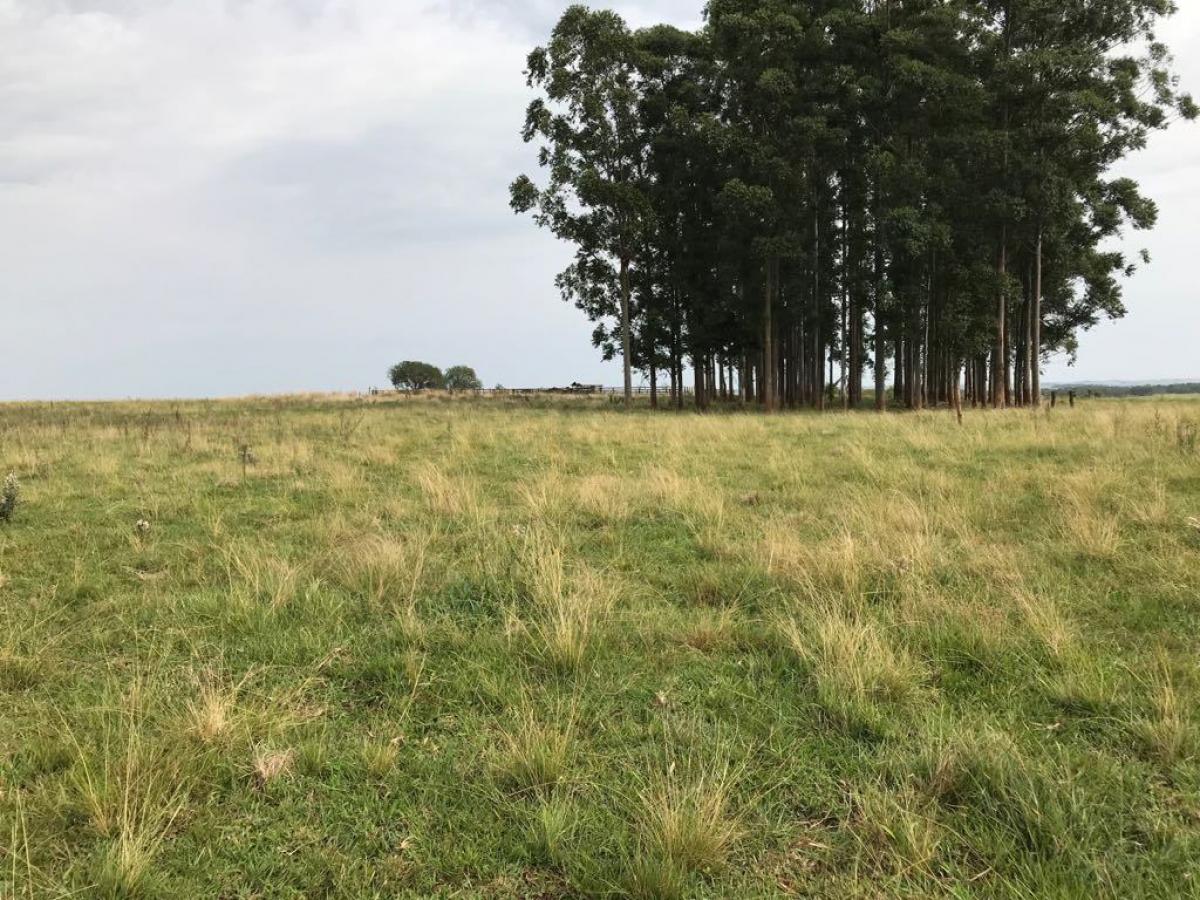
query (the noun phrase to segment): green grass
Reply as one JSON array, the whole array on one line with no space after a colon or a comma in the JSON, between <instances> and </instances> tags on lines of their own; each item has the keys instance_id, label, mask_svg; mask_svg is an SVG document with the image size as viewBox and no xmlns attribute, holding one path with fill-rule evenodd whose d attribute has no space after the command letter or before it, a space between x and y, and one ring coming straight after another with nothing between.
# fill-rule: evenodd
<instances>
[{"instance_id":1,"label":"green grass","mask_svg":"<svg viewBox=\"0 0 1200 900\"><path fill-rule=\"evenodd\" d=\"M0 534L0 897L925 897L1194 897L1200 877L1200 455L1178 441L1179 425L1200 421L1200 400L1085 401L1075 410L946 413L785 415L621 413L605 403L299 398L196 403L36 404L0 406L0 475L19 474L20 504Z\"/></svg>"}]
</instances>

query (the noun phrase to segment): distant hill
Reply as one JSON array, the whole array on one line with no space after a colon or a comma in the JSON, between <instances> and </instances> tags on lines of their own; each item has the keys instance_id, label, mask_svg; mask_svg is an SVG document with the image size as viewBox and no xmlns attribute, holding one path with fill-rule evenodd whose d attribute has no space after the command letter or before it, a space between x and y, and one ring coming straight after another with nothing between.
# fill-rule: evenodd
<instances>
[{"instance_id":1,"label":"distant hill","mask_svg":"<svg viewBox=\"0 0 1200 900\"><path fill-rule=\"evenodd\" d=\"M1147 396L1163 394L1200 394L1200 379L1171 381L1145 381L1060 382L1043 385L1044 390L1068 391L1072 390L1085 395L1118 397L1123 396Z\"/></svg>"}]
</instances>

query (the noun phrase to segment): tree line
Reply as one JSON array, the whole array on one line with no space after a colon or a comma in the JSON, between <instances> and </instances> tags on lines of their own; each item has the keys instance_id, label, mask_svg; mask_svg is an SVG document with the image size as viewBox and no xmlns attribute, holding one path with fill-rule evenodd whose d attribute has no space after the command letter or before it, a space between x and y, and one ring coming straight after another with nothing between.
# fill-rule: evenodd
<instances>
[{"instance_id":1,"label":"tree line","mask_svg":"<svg viewBox=\"0 0 1200 900\"><path fill-rule=\"evenodd\" d=\"M438 366L422 361L405 360L392 366L388 372L388 377L394 388L400 391L441 390L460 391L473 391L482 389L482 383L473 368L463 365L451 366L443 372Z\"/></svg>"},{"instance_id":2,"label":"tree line","mask_svg":"<svg viewBox=\"0 0 1200 900\"><path fill-rule=\"evenodd\" d=\"M1074 353L1080 330L1124 314L1121 283L1148 255L1126 256L1113 240L1127 230L1152 228L1158 211L1133 180L1111 174L1115 164L1145 145L1150 134L1198 111L1171 71L1171 58L1155 29L1176 10L1171 0L710 0L698 32L662 25L633 31L615 12L572 6L527 61L527 81L536 94L527 111L522 137L537 146L541 181L522 174L511 186L511 205L576 248L556 287L594 321L594 342L607 359L622 358L627 403L634 369L648 374L655 404L660 375L668 375L671 403L683 405L685 371L690 368L699 407L725 396L778 407L864 404L864 382L873 382L875 407L884 408L890 376L896 401L910 408L967 402L999 407L1040 403L1040 363L1052 352Z\"/></svg>"}]
</instances>

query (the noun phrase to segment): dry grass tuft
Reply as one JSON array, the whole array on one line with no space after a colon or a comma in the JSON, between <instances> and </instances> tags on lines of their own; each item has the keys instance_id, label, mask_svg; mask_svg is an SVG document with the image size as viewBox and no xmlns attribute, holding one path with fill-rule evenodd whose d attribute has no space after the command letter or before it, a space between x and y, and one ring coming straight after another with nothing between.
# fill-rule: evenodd
<instances>
[{"instance_id":1,"label":"dry grass tuft","mask_svg":"<svg viewBox=\"0 0 1200 900\"><path fill-rule=\"evenodd\" d=\"M1166 765L1171 765L1192 758L1197 751L1197 736L1189 715L1189 706L1180 697L1168 667L1164 660L1160 664L1151 684L1151 714L1134 720L1133 731L1151 757Z\"/></svg>"},{"instance_id":2,"label":"dry grass tuft","mask_svg":"<svg viewBox=\"0 0 1200 900\"><path fill-rule=\"evenodd\" d=\"M1016 597L1016 603L1029 630L1038 639L1052 659L1060 660L1070 652L1074 645L1076 632L1072 623L1062 612L1057 603L1052 599L1043 595L1032 595L1021 591Z\"/></svg>"},{"instance_id":3,"label":"dry grass tuft","mask_svg":"<svg viewBox=\"0 0 1200 900\"><path fill-rule=\"evenodd\" d=\"M934 865L942 843L942 832L936 817L936 805L929 797L919 794L910 786L891 790L877 782L856 793L854 800L855 814L853 831L861 852L872 866L881 871L906 875L915 872L928 874Z\"/></svg>"},{"instance_id":4,"label":"dry grass tuft","mask_svg":"<svg viewBox=\"0 0 1200 900\"><path fill-rule=\"evenodd\" d=\"M1167 521L1169 509L1168 497L1166 485L1160 480L1156 479L1145 485L1139 485L1122 495L1121 500L1123 513L1130 520L1140 525L1147 526L1159 525Z\"/></svg>"},{"instance_id":5,"label":"dry grass tuft","mask_svg":"<svg viewBox=\"0 0 1200 900\"><path fill-rule=\"evenodd\" d=\"M568 856L568 849L575 836L578 825L578 814L568 799L557 796L540 798L531 817L528 832L534 850L541 863L563 868Z\"/></svg>"},{"instance_id":6,"label":"dry grass tuft","mask_svg":"<svg viewBox=\"0 0 1200 900\"><path fill-rule=\"evenodd\" d=\"M830 539L817 543L804 540L793 527L781 524L769 529L759 544L760 563L767 572L785 579L806 598L815 599L834 595L852 599L861 597L867 589L871 562L864 546L848 530L841 530Z\"/></svg>"},{"instance_id":7,"label":"dry grass tuft","mask_svg":"<svg viewBox=\"0 0 1200 900\"><path fill-rule=\"evenodd\" d=\"M607 474L593 474L577 479L574 483L574 500L580 509L595 519L605 523L618 524L629 520L638 509L639 499L635 485L631 485L629 479Z\"/></svg>"},{"instance_id":8,"label":"dry grass tuft","mask_svg":"<svg viewBox=\"0 0 1200 900\"><path fill-rule=\"evenodd\" d=\"M559 674L575 673L582 669L600 623L611 607L611 597L599 577L586 567L576 566L568 573L561 546L542 532L533 532L526 541L522 564L533 610L534 621L527 626L516 612L509 611L511 625L533 634L536 642L534 655L550 670Z\"/></svg>"},{"instance_id":9,"label":"dry grass tuft","mask_svg":"<svg viewBox=\"0 0 1200 900\"><path fill-rule=\"evenodd\" d=\"M294 766L296 758L295 750L290 749L279 751L260 748L255 752L252 762L252 775L255 785L261 789L266 787L273 782L290 774Z\"/></svg>"},{"instance_id":10,"label":"dry grass tuft","mask_svg":"<svg viewBox=\"0 0 1200 900\"><path fill-rule=\"evenodd\" d=\"M927 675L922 666L906 651L889 642L880 626L860 613L848 612L844 607L831 603L806 606L800 613L781 622L779 627L787 644L810 669L821 701L833 709L883 702L902 702L914 696Z\"/></svg>"},{"instance_id":11,"label":"dry grass tuft","mask_svg":"<svg viewBox=\"0 0 1200 900\"><path fill-rule=\"evenodd\" d=\"M708 530L721 531L726 515L725 497L714 484L683 476L671 469L654 468L645 475L643 480L647 492L657 503L659 508L668 510L680 516L692 532L698 534Z\"/></svg>"},{"instance_id":12,"label":"dry grass tuft","mask_svg":"<svg viewBox=\"0 0 1200 900\"><path fill-rule=\"evenodd\" d=\"M501 734L502 742L497 768L500 779L505 785L519 792L548 793L567 779L574 740L574 712L559 712L552 717L552 721L565 723L560 727L540 720L526 701L517 713L515 723Z\"/></svg>"},{"instance_id":13,"label":"dry grass tuft","mask_svg":"<svg viewBox=\"0 0 1200 900\"><path fill-rule=\"evenodd\" d=\"M1077 478L1063 484L1060 490L1060 497L1062 524L1061 529L1066 539L1070 541L1080 554L1099 559L1109 559L1116 556L1121 547L1121 533L1117 517L1103 509L1100 502L1101 485L1088 480Z\"/></svg>"},{"instance_id":14,"label":"dry grass tuft","mask_svg":"<svg viewBox=\"0 0 1200 900\"><path fill-rule=\"evenodd\" d=\"M263 604L272 609L279 609L290 604L299 597L305 586L303 565L292 563L266 550L247 544L227 546L221 549L230 596L235 605L245 608Z\"/></svg>"},{"instance_id":15,"label":"dry grass tuft","mask_svg":"<svg viewBox=\"0 0 1200 900\"><path fill-rule=\"evenodd\" d=\"M204 744L216 744L228 738L234 729L238 711L238 696L246 678L240 684L231 684L211 672L206 672L198 678L197 695L187 706L189 732Z\"/></svg>"},{"instance_id":16,"label":"dry grass tuft","mask_svg":"<svg viewBox=\"0 0 1200 900\"><path fill-rule=\"evenodd\" d=\"M694 616L694 620L687 626L680 637L681 643L701 653L714 653L729 649L736 643L740 612L736 604L716 609L702 609Z\"/></svg>"},{"instance_id":17,"label":"dry grass tuft","mask_svg":"<svg viewBox=\"0 0 1200 900\"><path fill-rule=\"evenodd\" d=\"M477 489L465 479L449 476L433 462L424 462L416 468L414 476L430 510L438 515L452 519L478 520L480 516L479 498Z\"/></svg>"},{"instance_id":18,"label":"dry grass tuft","mask_svg":"<svg viewBox=\"0 0 1200 900\"><path fill-rule=\"evenodd\" d=\"M363 767L367 774L376 779L381 779L391 772L395 767L399 758L400 748L400 739L394 739L384 742L368 739L362 743L361 754Z\"/></svg>"},{"instance_id":19,"label":"dry grass tuft","mask_svg":"<svg viewBox=\"0 0 1200 900\"><path fill-rule=\"evenodd\" d=\"M106 714L100 746L88 750L70 730L67 735L76 753L69 780L86 813L91 828L105 840L96 878L103 890L120 895L137 895L143 890L155 859L185 805L187 785L180 773L180 759L153 745L145 738L140 684L135 686L124 699L118 722Z\"/></svg>"},{"instance_id":20,"label":"dry grass tuft","mask_svg":"<svg viewBox=\"0 0 1200 900\"><path fill-rule=\"evenodd\" d=\"M433 535L426 533L418 538L405 541L382 535L372 535L337 549L339 582L347 589L376 607L393 609L402 614L410 612L414 609L425 572Z\"/></svg>"},{"instance_id":21,"label":"dry grass tuft","mask_svg":"<svg viewBox=\"0 0 1200 900\"><path fill-rule=\"evenodd\" d=\"M690 765L679 767L671 765L665 774L639 791L637 818L643 864L634 868L631 879L642 895L661 896L670 895L670 886L679 884L684 873L696 871L710 874L721 870L744 831L742 823L733 806L733 775L727 766L709 767Z\"/></svg>"}]
</instances>

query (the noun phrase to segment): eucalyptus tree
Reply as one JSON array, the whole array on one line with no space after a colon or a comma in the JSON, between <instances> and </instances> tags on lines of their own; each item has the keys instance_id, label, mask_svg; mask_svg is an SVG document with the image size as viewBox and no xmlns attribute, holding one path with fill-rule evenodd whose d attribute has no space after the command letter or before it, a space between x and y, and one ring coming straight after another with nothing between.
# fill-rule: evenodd
<instances>
[{"instance_id":1,"label":"eucalyptus tree","mask_svg":"<svg viewBox=\"0 0 1200 900\"><path fill-rule=\"evenodd\" d=\"M1176 9L1171 0L1094 0L1088 3L1045 0L990 0L987 11L1003 23L1006 45L993 81L1008 119L1009 193L1020 198L1010 222L1016 241L1012 254L1024 283L1022 315L1009 323L1006 339L1021 378L1012 386L1015 402L1040 403L1040 365L1043 354L1043 301L1050 281L1061 306L1067 294L1075 311L1066 321L1078 324L1049 332L1072 344L1077 327L1086 327L1101 316L1118 317L1124 312L1116 276L1131 274L1135 266L1120 253L1099 249L1128 225L1137 230L1153 226L1157 211L1130 180L1110 176L1112 165L1144 146L1150 132L1167 127L1175 117L1194 118L1196 111L1190 97L1179 91L1166 47L1157 40L1156 26ZM1051 342L1051 349L1067 349L1067 344Z\"/></svg>"},{"instance_id":2,"label":"eucalyptus tree","mask_svg":"<svg viewBox=\"0 0 1200 900\"><path fill-rule=\"evenodd\" d=\"M811 154L803 145L806 123L801 119L802 85L796 77L807 56L806 41L812 13L811 5L784 0L711 0L707 9L708 29L721 70L722 116L733 132L739 166L721 190L725 209L744 229L761 267L762 302L760 311L762 392L764 407L768 412L778 407L780 358L777 337L782 260L799 255L804 245L800 227L808 220L803 205L807 176L810 172Z\"/></svg>"},{"instance_id":3,"label":"eucalyptus tree","mask_svg":"<svg viewBox=\"0 0 1200 900\"><path fill-rule=\"evenodd\" d=\"M575 301L592 318L600 320L615 313L619 325L626 405L632 401L632 268L643 245L644 233L653 220L653 210L646 196L646 150L639 117L639 87L633 35L618 14L578 6L569 7L555 27L548 45L533 50L527 61L527 83L542 93L528 107L523 135L526 142L540 142L539 163L549 174L543 187L524 174L511 185L511 206L518 212L534 212L536 223L577 246L575 263L558 279L564 298ZM608 340L608 332L601 325L596 332L601 344Z\"/></svg>"},{"instance_id":4,"label":"eucalyptus tree","mask_svg":"<svg viewBox=\"0 0 1200 900\"><path fill-rule=\"evenodd\" d=\"M694 372L703 374L710 347L709 330L699 316L721 306L715 197L725 162L716 93L713 87L714 63L706 36L663 25L636 33L641 92L640 114L647 151L648 193L656 215L645 235L649 258L656 262L647 271L655 323L660 325L655 335L666 344L663 355L671 370L674 402L681 406L684 352L691 352ZM698 405L704 406L705 395L702 384L695 395Z\"/></svg>"},{"instance_id":5,"label":"eucalyptus tree","mask_svg":"<svg viewBox=\"0 0 1200 900\"><path fill-rule=\"evenodd\" d=\"M709 0L704 28L694 33L663 25L632 33L617 15L573 6L529 61L528 83L540 92L527 111L525 139L538 142L547 185L523 176L512 185L512 205L577 246L574 260L556 283L596 324L593 339L608 359L623 356L628 401L632 368L670 371L674 401L681 405L684 357L691 357L697 406L735 393L768 409L805 402L821 408L840 358L844 403L861 403L863 369L874 368L876 409L883 410L889 362L897 401L911 407L959 403L962 388L975 404L1038 403L1040 362L1048 351L1073 352L1079 330L1123 312L1121 281L1137 264L1113 245L1126 228L1150 228L1157 210L1132 181L1113 177L1113 166L1176 118L1196 115L1191 99L1181 93L1155 29L1175 8L1169 0Z\"/></svg>"}]
</instances>

